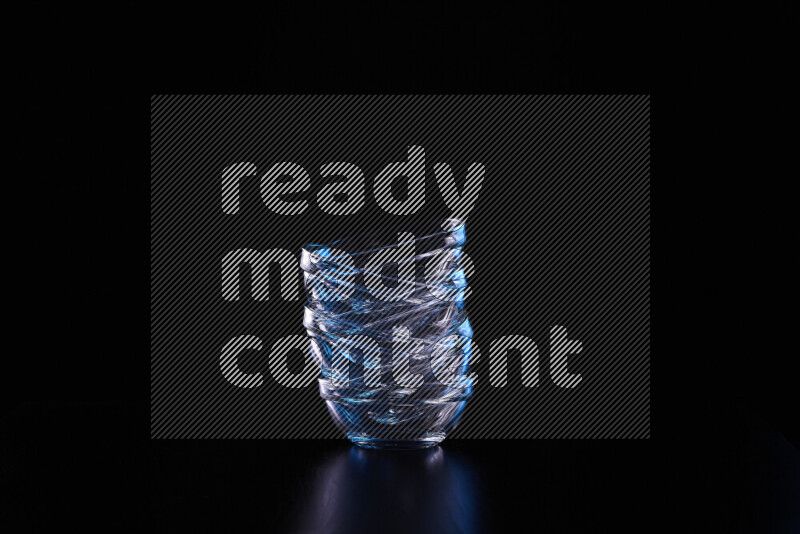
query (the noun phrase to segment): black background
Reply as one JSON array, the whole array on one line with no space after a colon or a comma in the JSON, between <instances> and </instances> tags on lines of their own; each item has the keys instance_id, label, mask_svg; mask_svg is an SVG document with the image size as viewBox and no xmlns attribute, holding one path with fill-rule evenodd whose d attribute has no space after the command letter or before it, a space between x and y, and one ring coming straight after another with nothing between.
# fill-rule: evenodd
<instances>
[{"instance_id":1,"label":"black background","mask_svg":"<svg viewBox=\"0 0 800 534\"><path fill-rule=\"evenodd\" d=\"M453 214L442 199L433 171L434 162L447 162L459 182L474 161L486 167L485 182L468 217L466 250L475 267L466 304L481 359L470 369L479 377L466 415L451 438L563 438L610 437L643 438L649 437L649 240L649 104L646 96L614 98L402 98L380 99L328 98L266 99L216 99L199 103L191 99L160 97L153 99L152 232L152 437L294 438L339 436L314 387L288 389L269 377L270 347L286 335L306 336L301 322L305 297L289 302L273 292L263 302L250 297L251 269L241 268L240 300L227 302L220 295L221 258L230 251L282 249L297 258L304 242L327 242L371 229L386 243L396 242L398 231L420 233L419 221L443 219ZM239 213L226 215L220 208L221 169L241 161L252 162L262 174L276 161L292 161L310 172L310 190L289 197L308 202L302 214L288 215L272 212L260 197L258 177L239 179ZM426 172L424 202L412 216L387 214L375 201L374 178L389 162L406 160L409 145L423 146ZM364 171L365 204L356 214L330 215L318 206L317 194L326 181L316 170L329 161L350 161ZM540 354L538 387L523 387L519 351L508 355L508 385L495 389L488 379L491 342L516 334L536 342ZM265 350L244 352L237 358L243 373L267 372L263 385L246 389L233 387L219 371L221 346L242 334L258 336ZM550 377L550 328L560 324L585 348L569 359L569 372L582 375L578 388L558 387ZM295 348L288 356L288 366L298 373L309 354ZM300 273L272 271L271 276L283 275L300 288ZM251 125L250 117L267 118Z\"/></svg>"},{"instance_id":2,"label":"black background","mask_svg":"<svg viewBox=\"0 0 800 534\"><path fill-rule=\"evenodd\" d=\"M647 441L452 441L440 449L477 491L463 506L479 513L473 524L486 532L544 529L553 531L655 529L665 524L712 532L790 532L798 523L798 436L794 421L794 379L787 365L793 353L790 255L794 246L781 232L790 227L793 144L788 132L796 120L789 46L794 9L787 3L755 13L726 9L674 13L552 7L514 14L493 6L472 11L457 3L436 11L404 5L392 12L318 5L260 11L148 10L132 6L98 9L41 6L8 15L14 39L7 68L12 145L6 177L6 261L9 292L2 470L14 497L3 504L4 525L85 524L99 520L121 531L169 531L195 526L227 531L246 527L280 532L302 520L320 474L351 449L341 442L153 442L148 440L147 275L147 110L149 94L187 92L652 93L655 147L656 247L656 349L652 356L652 438ZM406 454L354 480L327 477L345 496L370 495L361 525L364 532L385 517L381 531L406 531L425 518L439 522L430 501L408 500L392 509L385 503L418 472L420 487L440 480L422 467L425 459Z\"/></svg>"}]
</instances>

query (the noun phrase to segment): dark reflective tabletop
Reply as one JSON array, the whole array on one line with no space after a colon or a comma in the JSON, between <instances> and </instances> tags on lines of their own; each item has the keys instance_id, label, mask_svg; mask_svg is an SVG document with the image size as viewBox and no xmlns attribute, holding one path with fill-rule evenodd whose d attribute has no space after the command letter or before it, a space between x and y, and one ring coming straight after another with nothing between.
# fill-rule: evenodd
<instances>
[{"instance_id":1,"label":"dark reflective tabletop","mask_svg":"<svg viewBox=\"0 0 800 534\"><path fill-rule=\"evenodd\" d=\"M34 531L49 530L54 520L63 525L98 523L115 532L175 532L182 531L310 533L591 532L651 531L666 527L708 532L796 532L800 522L800 452L781 435L748 413L730 409L717 411L702 437L689 427L680 439L496 441L448 440L436 448L419 451L367 451L340 440L272 441L150 441L142 430L139 407L112 405L27 405L3 420L2 474L12 494L4 512Z\"/></svg>"}]
</instances>

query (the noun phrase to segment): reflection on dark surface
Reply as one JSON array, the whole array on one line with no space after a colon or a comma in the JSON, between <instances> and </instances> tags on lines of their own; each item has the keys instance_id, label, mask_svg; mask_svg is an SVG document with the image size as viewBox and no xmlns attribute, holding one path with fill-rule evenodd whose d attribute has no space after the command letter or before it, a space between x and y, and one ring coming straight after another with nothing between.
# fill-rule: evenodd
<instances>
[{"instance_id":1,"label":"reflection on dark surface","mask_svg":"<svg viewBox=\"0 0 800 534\"><path fill-rule=\"evenodd\" d=\"M404 532L470 533L483 531L477 505L478 482L476 473L468 458L457 453L446 452L440 447L417 451L372 451L353 446L322 463L312 483L310 494L298 511L292 532L324 534L346 532L393 532L401 527Z\"/></svg>"},{"instance_id":2,"label":"reflection on dark surface","mask_svg":"<svg viewBox=\"0 0 800 534\"><path fill-rule=\"evenodd\" d=\"M102 517L104 531L121 532L309 533L444 534L455 532L496 534L570 532L693 532L800 533L800 451L752 412L732 406L708 405L704 420L670 441L663 437L650 440L447 440L441 448L419 451L367 451L352 447L342 440L117 440L102 435L113 421L136 428L136 411L124 412L118 407L73 410L31 405L0 424L0 452L0 481L11 488L2 512L11 512L12 520L0 519L0 525L20 524L29 532L53 532L51 522L83 524L90 518ZM53 440L51 436L92 435L92 441Z\"/></svg>"}]
</instances>

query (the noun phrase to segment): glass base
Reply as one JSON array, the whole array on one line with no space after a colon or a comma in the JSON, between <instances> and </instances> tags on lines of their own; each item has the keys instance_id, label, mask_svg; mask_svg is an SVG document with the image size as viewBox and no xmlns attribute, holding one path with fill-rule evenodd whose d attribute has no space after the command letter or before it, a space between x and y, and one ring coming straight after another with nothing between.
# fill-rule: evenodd
<instances>
[{"instance_id":1,"label":"glass base","mask_svg":"<svg viewBox=\"0 0 800 534\"><path fill-rule=\"evenodd\" d=\"M406 402L392 398L363 400L356 402L351 398L334 400L328 398L326 405L335 423L351 442L360 447L371 449L394 449L398 450L423 449L436 446L443 441L457 424L466 402L465 400L426 402Z\"/></svg>"},{"instance_id":2,"label":"glass base","mask_svg":"<svg viewBox=\"0 0 800 534\"><path fill-rule=\"evenodd\" d=\"M348 439L353 443L361 447L369 449L392 450L409 450L424 449L434 447L443 441L446 436L444 433L431 433L420 439L407 440L372 438L363 434L351 432L347 434Z\"/></svg>"}]
</instances>

